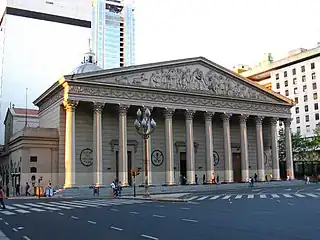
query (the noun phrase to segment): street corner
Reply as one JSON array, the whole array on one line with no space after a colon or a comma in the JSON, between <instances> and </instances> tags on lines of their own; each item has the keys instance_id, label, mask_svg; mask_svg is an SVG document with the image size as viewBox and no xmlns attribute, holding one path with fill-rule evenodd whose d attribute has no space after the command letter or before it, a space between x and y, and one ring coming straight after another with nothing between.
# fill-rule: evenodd
<instances>
[{"instance_id":1,"label":"street corner","mask_svg":"<svg viewBox=\"0 0 320 240\"><path fill-rule=\"evenodd\" d=\"M178 199L163 198L152 198L149 200L154 201L168 202L177 203L184 203L189 201L186 199L182 199L176 198Z\"/></svg>"}]
</instances>

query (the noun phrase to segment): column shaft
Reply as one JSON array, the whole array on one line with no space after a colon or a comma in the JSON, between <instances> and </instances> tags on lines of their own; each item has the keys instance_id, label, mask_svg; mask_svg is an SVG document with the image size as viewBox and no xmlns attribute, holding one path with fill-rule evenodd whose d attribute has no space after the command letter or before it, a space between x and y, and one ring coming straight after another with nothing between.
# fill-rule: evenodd
<instances>
[{"instance_id":1,"label":"column shaft","mask_svg":"<svg viewBox=\"0 0 320 240\"><path fill-rule=\"evenodd\" d=\"M69 99L69 101L65 103L66 113L66 122L65 143L65 182L64 187L66 188L70 188L75 186L75 171L76 173L75 164L75 157L76 159L75 152L75 109L78 105L78 101L70 101Z\"/></svg>"},{"instance_id":2,"label":"column shaft","mask_svg":"<svg viewBox=\"0 0 320 240\"><path fill-rule=\"evenodd\" d=\"M195 184L195 162L194 147L193 128L193 119L195 112L195 111L190 110L186 110L185 114L186 122L186 146L187 174L187 179L189 184Z\"/></svg>"},{"instance_id":3,"label":"column shaft","mask_svg":"<svg viewBox=\"0 0 320 240\"><path fill-rule=\"evenodd\" d=\"M170 109L166 108L164 112L165 120L165 143L166 169L166 180L165 184L169 185L173 185L175 183L174 180L174 163L173 144L173 127L172 118L174 111L174 109Z\"/></svg>"},{"instance_id":4,"label":"column shaft","mask_svg":"<svg viewBox=\"0 0 320 240\"><path fill-rule=\"evenodd\" d=\"M206 162L206 182L209 183L211 182L211 179L214 173L214 169L213 152L213 138L212 121L213 113L211 112L207 112L204 114L205 120L205 138L206 146L205 144Z\"/></svg>"},{"instance_id":5,"label":"column shaft","mask_svg":"<svg viewBox=\"0 0 320 240\"><path fill-rule=\"evenodd\" d=\"M119 113L119 141L118 145L119 149L119 158L118 156L119 164L119 180L123 186L127 186L128 184L128 167L127 146L127 111L129 107L130 106L124 105L120 105L118 109Z\"/></svg>"},{"instance_id":6,"label":"column shaft","mask_svg":"<svg viewBox=\"0 0 320 240\"><path fill-rule=\"evenodd\" d=\"M94 123L94 127L93 131L94 135L94 147L93 145L94 153L95 165L96 167L94 177L94 181L96 186L102 186L104 185L103 180L103 166L102 137L102 110L103 112L104 103L101 103L95 102L93 108L94 106L94 114L93 119Z\"/></svg>"},{"instance_id":7,"label":"column shaft","mask_svg":"<svg viewBox=\"0 0 320 240\"><path fill-rule=\"evenodd\" d=\"M273 180L280 180L280 171L279 163L278 144L278 140L277 125L278 119L276 118L272 118L271 121L271 138L272 158L272 176Z\"/></svg>"},{"instance_id":8,"label":"column shaft","mask_svg":"<svg viewBox=\"0 0 320 240\"><path fill-rule=\"evenodd\" d=\"M290 180L294 179L293 159L292 154L292 148L291 131L290 127L291 125L291 119L290 118L286 119L285 120L285 129L286 147L286 163L287 177L288 175Z\"/></svg>"},{"instance_id":9,"label":"column shaft","mask_svg":"<svg viewBox=\"0 0 320 240\"><path fill-rule=\"evenodd\" d=\"M230 130L230 119L232 115L233 114L225 113L222 116L223 121L224 141L224 147L225 167L225 172L224 181L227 182L233 182L234 177L233 174L233 170L232 153L231 149Z\"/></svg>"},{"instance_id":10,"label":"column shaft","mask_svg":"<svg viewBox=\"0 0 320 240\"><path fill-rule=\"evenodd\" d=\"M247 130L247 121L248 115L241 115L240 118L240 133L241 151L241 179L243 182L247 182L249 178L249 168L248 153L248 149Z\"/></svg>"},{"instance_id":11,"label":"column shaft","mask_svg":"<svg viewBox=\"0 0 320 240\"><path fill-rule=\"evenodd\" d=\"M257 116L256 119L256 138L257 150L256 148L257 154L257 164L258 178L260 181L264 181L265 179L265 174L264 155L263 134L263 129L262 124L264 117L260 116Z\"/></svg>"}]
</instances>

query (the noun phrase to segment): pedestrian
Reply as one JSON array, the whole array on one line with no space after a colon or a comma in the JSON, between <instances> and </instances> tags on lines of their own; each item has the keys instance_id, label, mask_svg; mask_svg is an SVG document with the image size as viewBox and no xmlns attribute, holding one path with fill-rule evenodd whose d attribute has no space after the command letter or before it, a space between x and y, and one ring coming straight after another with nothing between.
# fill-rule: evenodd
<instances>
[{"instance_id":1,"label":"pedestrian","mask_svg":"<svg viewBox=\"0 0 320 240\"><path fill-rule=\"evenodd\" d=\"M2 206L2 209L6 209L4 202L4 192L2 186L0 186L0 202Z\"/></svg>"},{"instance_id":2,"label":"pedestrian","mask_svg":"<svg viewBox=\"0 0 320 240\"><path fill-rule=\"evenodd\" d=\"M257 182L258 178L258 176L256 172L254 175L254 181Z\"/></svg>"},{"instance_id":3,"label":"pedestrian","mask_svg":"<svg viewBox=\"0 0 320 240\"><path fill-rule=\"evenodd\" d=\"M29 186L28 182L26 182L26 196L30 196L29 190L30 188L30 184Z\"/></svg>"}]
</instances>

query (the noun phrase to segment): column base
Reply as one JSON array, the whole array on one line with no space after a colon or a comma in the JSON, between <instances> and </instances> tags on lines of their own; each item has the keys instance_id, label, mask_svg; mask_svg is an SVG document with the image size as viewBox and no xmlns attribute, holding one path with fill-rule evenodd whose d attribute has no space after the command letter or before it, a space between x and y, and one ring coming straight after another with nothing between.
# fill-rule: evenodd
<instances>
[{"instance_id":1,"label":"column base","mask_svg":"<svg viewBox=\"0 0 320 240\"><path fill-rule=\"evenodd\" d=\"M165 183L161 185L164 186L169 186L167 187L174 186L178 186L178 184L174 183Z\"/></svg>"},{"instance_id":2,"label":"column base","mask_svg":"<svg viewBox=\"0 0 320 240\"><path fill-rule=\"evenodd\" d=\"M63 189L79 189L79 186L73 185L65 185L64 184Z\"/></svg>"}]
</instances>

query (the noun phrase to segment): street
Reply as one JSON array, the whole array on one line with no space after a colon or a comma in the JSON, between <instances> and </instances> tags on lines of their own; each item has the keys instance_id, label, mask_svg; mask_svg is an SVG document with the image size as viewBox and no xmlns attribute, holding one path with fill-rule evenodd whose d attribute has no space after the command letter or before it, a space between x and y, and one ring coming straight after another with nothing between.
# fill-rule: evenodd
<instances>
[{"instance_id":1,"label":"street","mask_svg":"<svg viewBox=\"0 0 320 240\"><path fill-rule=\"evenodd\" d=\"M149 239L153 240L160 239L168 240L173 239L270 239L319 239L320 228L318 219L319 213L320 193L318 185L296 189L274 189L276 193L272 193L270 188L269 193L249 192L258 189L248 189L247 192L225 193L224 197L229 194L233 196L225 199L213 199L207 198L202 201L191 201L187 203L177 203L154 201L119 199L73 199L63 200L59 199L51 200L6 200L7 210L0 210L0 228L7 237L12 240L22 239L31 240L82 239L112 239L127 240ZM280 192L285 192L293 197L269 197L273 194L281 194ZM300 193L306 197L301 197L294 195ZM238 195L242 195L242 198L234 198ZM255 196L252 198L247 198L250 194ZM259 195L270 195L265 198Z\"/></svg>"}]
</instances>

